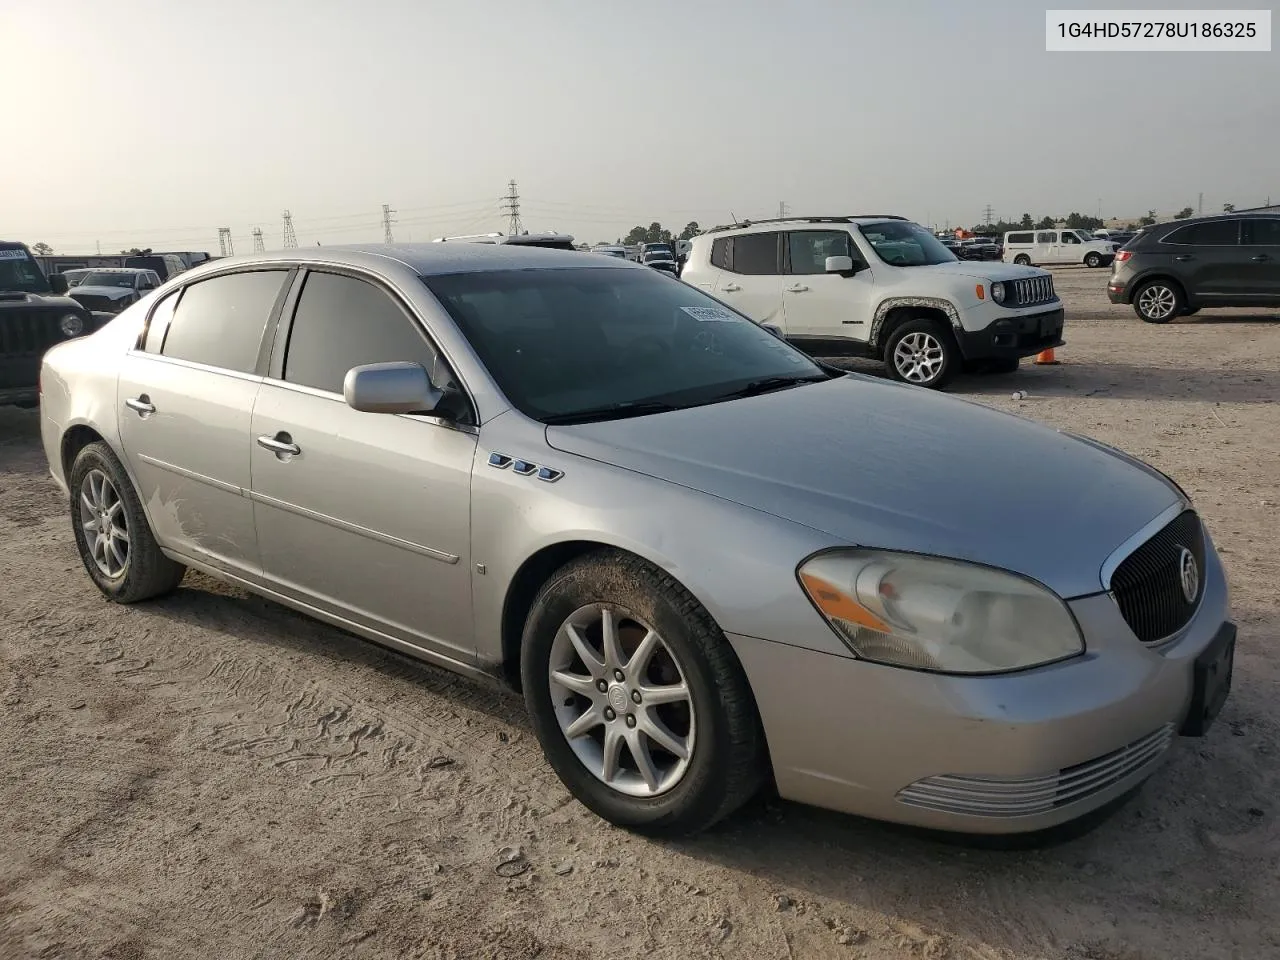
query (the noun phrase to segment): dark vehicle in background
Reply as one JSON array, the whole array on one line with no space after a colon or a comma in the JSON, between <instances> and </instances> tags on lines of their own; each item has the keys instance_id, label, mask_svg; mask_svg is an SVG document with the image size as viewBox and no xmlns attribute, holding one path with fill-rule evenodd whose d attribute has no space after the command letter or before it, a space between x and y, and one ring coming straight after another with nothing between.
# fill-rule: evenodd
<instances>
[{"instance_id":1,"label":"dark vehicle in background","mask_svg":"<svg viewBox=\"0 0 1280 960\"><path fill-rule=\"evenodd\" d=\"M961 241L959 256L963 259L969 260L996 261L1000 260L1003 252L1001 243L995 238L991 237L973 237Z\"/></svg>"},{"instance_id":2,"label":"dark vehicle in background","mask_svg":"<svg viewBox=\"0 0 1280 960\"><path fill-rule=\"evenodd\" d=\"M1107 288L1108 298L1114 304L1131 304L1139 318L1150 323L1165 323L1175 318L1193 314L1205 307L1280 307L1280 214L1224 214L1170 222L1144 228L1117 253Z\"/></svg>"},{"instance_id":3,"label":"dark vehicle in background","mask_svg":"<svg viewBox=\"0 0 1280 960\"><path fill-rule=\"evenodd\" d=\"M641 253L641 262L645 265L661 271L670 273L674 276L679 276L680 267L671 248L658 246Z\"/></svg>"},{"instance_id":4,"label":"dark vehicle in background","mask_svg":"<svg viewBox=\"0 0 1280 960\"><path fill-rule=\"evenodd\" d=\"M1105 239L1118 245L1118 247L1122 247L1137 235L1137 231L1119 231L1115 232L1111 232L1108 236L1100 239Z\"/></svg>"},{"instance_id":5,"label":"dark vehicle in background","mask_svg":"<svg viewBox=\"0 0 1280 960\"><path fill-rule=\"evenodd\" d=\"M154 270L125 268L104 268L88 272L75 283L70 296L90 310L114 314L118 313L161 285L161 279Z\"/></svg>"},{"instance_id":6,"label":"dark vehicle in background","mask_svg":"<svg viewBox=\"0 0 1280 960\"><path fill-rule=\"evenodd\" d=\"M125 256L123 267L154 271L162 281L166 281L185 271L189 266L183 258L176 254L151 254L145 255Z\"/></svg>"},{"instance_id":7,"label":"dark vehicle in background","mask_svg":"<svg viewBox=\"0 0 1280 960\"><path fill-rule=\"evenodd\" d=\"M38 399L38 382L41 359L45 351L55 344L96 330L110 316L96 315L66 295L67 283L61 276L47 278L25 244L0 241L0 404L34 405Z\"/></svg>"}]
</instances>

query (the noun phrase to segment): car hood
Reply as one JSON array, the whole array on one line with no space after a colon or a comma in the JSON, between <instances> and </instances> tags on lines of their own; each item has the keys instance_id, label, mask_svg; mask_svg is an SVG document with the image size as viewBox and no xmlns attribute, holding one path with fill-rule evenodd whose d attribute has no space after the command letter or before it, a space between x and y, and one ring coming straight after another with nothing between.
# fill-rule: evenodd
<instances>
[{"instance_id":1,"label":"car hood","mask_svg":"<svg viewBox=\"0 0 1280 960\"><path fill-rule=\"evenodd\" d=\"M1174 485L1155 470L1091 443L1009 414L920 388L851 375L754 397L630 419L547 428L547 442L556 449L666 480L823 531L839 542L950 557L994 566L1032 577L1067 599L1102 591L1101 566L1117 547L1181 498Z\"/></svg>"},{"instance_id":2,"label":"car hood","mask_svg":"<svg viewBox=\"0 0 1280 960\"><path fill-rule=\"evenodd\" d=\"M956 276L980 280L1005 281L1047 276L1048 272L1034 267L1002 263L998 261L960 261L935 265L925 268L908 268L912 269L927 269Z\"/></svg>"},{"instance_id":3,"label":"car hood","mask_svg":"<svg viewBox=\"0 0 1280 960\"><path fill-rule=\"evenodd\" d=\"M83 307L76 301L67 296L51 294L39 294L16 291L0 290L0 308L22 306L27 307L36 306L51 309L68 310L74 312L83 312Z\"/></svg>"},{"instance_id":4,"label":"car hood","mask_svg":"<svg viewBox=\"0 0 1280 960\"><path fill-rule=\"evenodd\" d=\"M124 299L131 296L136 292L131 288L125 288L110 286L104 286L80 284L71 288L70 295L74 297L79 294L86 294L105 297L113 300Z\"/></svg>"}]
</instances>

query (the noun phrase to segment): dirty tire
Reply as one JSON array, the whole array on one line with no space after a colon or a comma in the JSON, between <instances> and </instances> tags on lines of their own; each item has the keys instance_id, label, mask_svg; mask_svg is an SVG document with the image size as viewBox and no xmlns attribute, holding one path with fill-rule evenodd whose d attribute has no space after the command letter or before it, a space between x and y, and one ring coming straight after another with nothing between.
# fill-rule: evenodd
<instances>
[{"instance_id":1,"label":"dirty tire","mask_svg":"<svg viewBox=\"0 0 1280 960\"><path fill-rule=\"evenodd\" d=\"M964 362L951 331L940 321L926 317L918 317L902 324L893 330L885 344L884 357L885 368L890 378L902 382L931 389L943 388L963 368ZM903 341L911 342L908 338L919 338L924 336L941 351L941 363L927 372L917 374L917 378L898 361L897 352Z\"/></svg>"},{"instance_id":2,"label":"dirty tire","mask_svg":"<svg viewBox=\"0 0 1280 960\"><path fill-rule=\"evenodd\" d=\"M728 641L707 611L676 579L638 557L608 548L582 556L555 572L537 595L524 628L521 659L522 684L534 731L550 764L574 797L607 822L646 834L670 836L689 835L705 829L739 808L755 794L765 777L767 762L763 733L747 678ZM624 795L588 770L568 742L557 719L548 678L553 644L561 626L575 610L599 602L651 625L679 660L696 717L697 731L687 770L670 790L651 797Z\"/></svg>"},{"instance_id":3,"label":"dirty tire","mask_svg":"<svg viewBox=\"0 0 1280 960\"><path fill-rule=\"evenodd\" d=\"M1096 252L1089 252L1084 259L1084 265L1089 268L1098 268L1102 263L1102 256Z\"/></svg>"},{"instance_id":4,"label":"dirty tire","mask_svg":"<svg viewBox=\"0 0 1280 960\"><path fill-rule=\"evenodd\" d=\"M125 470L109 446L100 441L84 446L75 459L68 480L73 533L82 562L95 585L111 600L123 604L136 603L168 593L178 587L187 568L165 556L157 545L138 497ZM105 474L119 496L129 536L128 557L123 575L116 578L106 577L92 557L83 523L89 518L81 494L86 476L95 470Z\"/></svg>"},{"instance_id":5,"label":"dirty tire","mask_svg":"<svg viewBox=\"0 0 1280 960\"><path fill-rule=\"evenodd\" d=\"M1030 257L1025 254L1019 254L1014 259L1014 263L1018 265L1029 266L1031 263Z\"/></svg>"}]
</instances>

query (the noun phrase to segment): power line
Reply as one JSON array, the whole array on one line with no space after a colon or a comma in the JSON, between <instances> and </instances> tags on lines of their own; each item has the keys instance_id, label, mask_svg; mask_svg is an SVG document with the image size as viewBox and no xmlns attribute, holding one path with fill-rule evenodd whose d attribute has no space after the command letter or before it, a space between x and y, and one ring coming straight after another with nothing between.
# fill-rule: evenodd
<instances>
[{"instance_id":1,"label":"power line","mask_svg":"<svg viewBox=\"0 0 1280 960\"><path fill-rule=\"evenodd\" d=\"M516 182L513 178L509 183L509 193L502 198L502 208L507 212L509 220L508 235L517 235L521 233L520 202Z\"/></svg>"},{"instance_id":2,"label":"power line","mask_svg":"<svg viewBox=\"0 0 1280 960\"><path fill-rule=\"evenodd\" d=\"M288 249L296 248L298 244L291 213L287 208L283 213L282 217L283 221L282 226L282 249Z\"/></svg>"},{"instance_id":3,"label":"power line","mask_svg":"<svg viewBox=\"0 0 1280 960\"><path fill-rule=\"evenodd\" d=\"M265 247L264 243L263 232L261 228L256 227L252 229L253 247L253 252L258 253L265 252Z\"/></svg>"},{"instance_id":4,"label":"power line","mask_svg":"<svg viewBox=\"0 0 1280 960\"><path fill-rule=\"evenodd\" d=\"M384 243L389 244L395 243L392 230L392 223L395 222L392 215L397 211L392 211L388 204L384 203L382 206L382 222L384 233Z\"/></svg>"}]
</instances>

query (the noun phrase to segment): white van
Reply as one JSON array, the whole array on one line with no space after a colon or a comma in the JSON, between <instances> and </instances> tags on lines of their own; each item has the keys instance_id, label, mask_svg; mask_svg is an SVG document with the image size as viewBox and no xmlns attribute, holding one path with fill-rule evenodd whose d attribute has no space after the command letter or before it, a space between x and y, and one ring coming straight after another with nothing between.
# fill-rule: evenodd
<instances>
[{"instance_id":1,"label":"white van","mask_svg":"<svg viewBox=\"0 0 1280 960\"><path fill-rule=\"evenodd\" d=\"M1041 230L1007 232L1004 236L1003 262L1025 265L1083 264L1092 268L1109 266L1114 259L1118 245L1108 240L1098 239L1081 229L1047 229Z\"/></svg>"}]
</instances>

